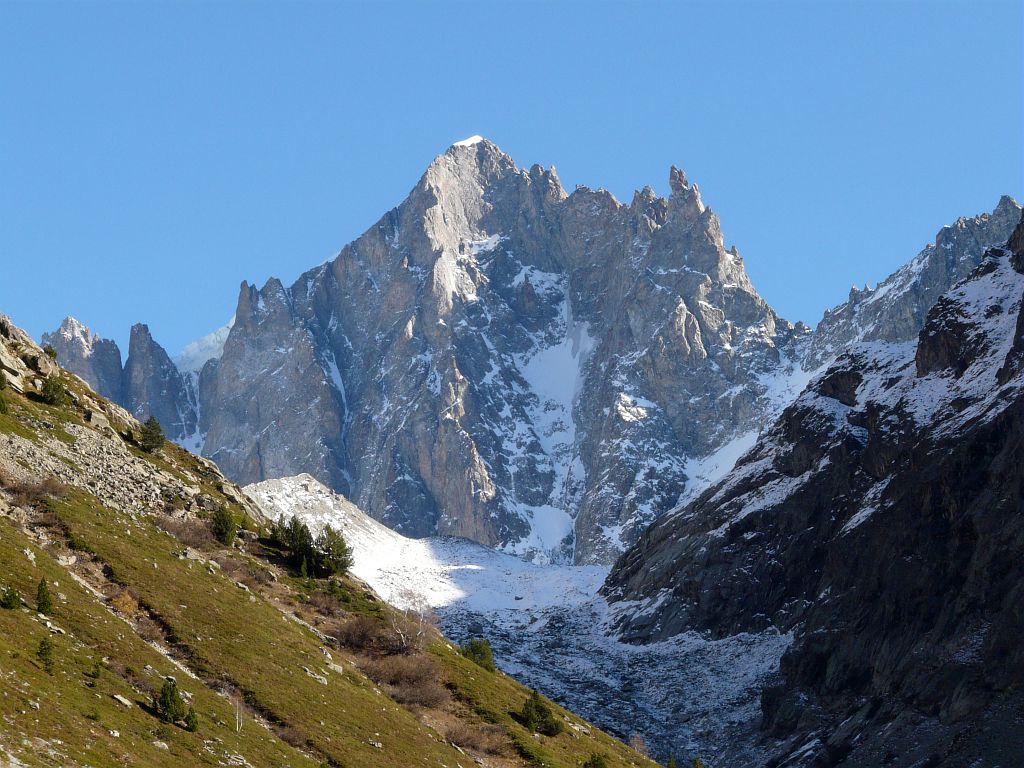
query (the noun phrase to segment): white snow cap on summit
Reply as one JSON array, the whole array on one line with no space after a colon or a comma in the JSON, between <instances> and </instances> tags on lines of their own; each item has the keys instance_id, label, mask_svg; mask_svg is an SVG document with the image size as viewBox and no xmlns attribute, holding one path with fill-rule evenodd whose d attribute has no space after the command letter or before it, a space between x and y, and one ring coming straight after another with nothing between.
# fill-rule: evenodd
<instances>
[{"instance_id":1,"label":"white snow cap on summit","mask_svg":"<svg viewBox=\"0 0 1024 768\"><path fill-rule=\"evenodd\" d=\"M475 135L468 138L454 143L452 146L457 147L463 147L472 146L484 141L484 137L479 135Z\"/></svg>"}]
</instances>

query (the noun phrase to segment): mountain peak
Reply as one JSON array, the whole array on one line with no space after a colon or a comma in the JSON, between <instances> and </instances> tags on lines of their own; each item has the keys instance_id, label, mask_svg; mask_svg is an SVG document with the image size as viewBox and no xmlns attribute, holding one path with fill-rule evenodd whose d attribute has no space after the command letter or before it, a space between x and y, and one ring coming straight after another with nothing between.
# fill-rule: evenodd
<instances>
[{"instance_id":1,"label":"mountain peak","mask_svg":"<svg viewBox=\"0 0 1024 768\"><path fill-rule=\"evenodd\" d=\"M472 137L455 142L450 146L455 147L466 147L473 146L482 142L493 143L490 142L482 136L478 135L470 136Z\"/></svg>"}]
</instances>

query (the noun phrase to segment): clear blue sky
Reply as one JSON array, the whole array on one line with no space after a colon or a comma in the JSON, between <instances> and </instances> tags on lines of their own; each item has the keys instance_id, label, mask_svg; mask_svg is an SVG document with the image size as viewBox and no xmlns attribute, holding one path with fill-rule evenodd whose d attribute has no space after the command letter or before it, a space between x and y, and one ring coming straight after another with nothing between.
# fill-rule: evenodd
<instances>
[{"instance_id":1,"label":"clear blue sky","mask_svg":"<svg viewBox=\"0 0 1024 768\"><path fill-rule=\"evenodd\" d=\"M727 244L737 243L758 289L785 317L816 323L823 309L844 299L851 282L876 281L913 256L944 222L993 208L1000 194L1024 194L1023 3L1014 2L826 2L688 3L599 2L221 3L0 2L0 309L37 336L70 312L124 345L130 324L146 320L171 354L232 316L240 280L291 279L328 258L404 198L433 156L466 135L485 134L523 164L556 164L565 185L605 186L623 200L647 182L665 194L670 164L682 166L722 219Z\"/></svg>"}]
</instances>

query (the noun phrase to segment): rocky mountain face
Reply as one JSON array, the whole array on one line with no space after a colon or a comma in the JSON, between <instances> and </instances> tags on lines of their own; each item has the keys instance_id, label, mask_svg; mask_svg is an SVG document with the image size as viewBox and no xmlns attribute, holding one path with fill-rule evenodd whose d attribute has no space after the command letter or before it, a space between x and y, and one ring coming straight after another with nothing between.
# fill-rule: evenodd
<instances>
[{"instance_id":1,"label":"rocky mountain face","mask_svg":"<svg viewBox=\"0 0 1024 768\"><path fill-rule=\"evenodd\" d=\"M184 440L196 432L197 416L194 395L186 380L162 347L154 341L147 325L137 323L131 330L128 355L122 377L125 407L137 418L143 419L154 415L164 427L167 434L176 440Z\"/></svg>"},{"instance_id":2,"label":"rocky mountain face","mask_svg":"<svg viewBox=\"0 0 1024 768\"><path fill-rule=\"evenodd\" d=\"M81 378L96 392L119 404L125 403L122 376L122 358L120 349L114 340L100 338L78 320L70 316L65 318L57 331L42 335L42 344L53 348L61 365Z\"/></svg>"},{"instance_id":3,"label":"rocky mountain face","mask_svg":"<svg viewBox=\"0 0 1024 768\"><path fill-rule=\"evenodd\" d=\"M756 422L769 405L769 379L795 360L797 342L806 332L778 318L753 289L736 250L726 250L718 220L680 170L673 169L668 200L646 189L625 206L604 190L564 191L553 169L522 169L490 142L478 138L455 145L434 161L406 200L330 262L303 275L289 288L274 279L261 289L243 284L234 323L221 356L199 376L204 452L242 482L306 472L342 491L373 516L409 535L455 534L522 553L588 562L610 559L654 518L675 504L686 483L686 458L705 454Z\"/></svg>"},{"instance_id":4,"label":"rocky mountain face","mask_svg":"<svg viewBox=\"0 0 1024 768\"><path fill-rule=\"evenodd\" d=\"M61 361L139 416L155 412L174 438L216 460L233 479L245 483L308 472L406 536L456 535L542 560L610 563L648 524L725 471L816 370L858 338L912 339L933 299L977 264L984 247L1005 241L1020 206L1005 197L992 214L958 221L910 264L867 293L825 315L817 334L779 318L752 287L736 248L726 249L719 221L681 171L672 168L667 200L644 188L627 206L600 188L565 192L553 168L520 168L493 144L476 136L436 158L406 200L329 262L305 273L290 287L273 278L261 289L243 282L233 323L191 347L177 376L161 348L141 331L122 377L119 398L94 375L96 356L58 349Z\"/></svg>"},{"instance_id":5,"label":"rocky mountain face","mask_svg":"<svg viewBox=\"0 0 1024 768\"><path fill-rule=\"evenodd\" d=\"M128 359L122 368L121 350L113 340L100 338L75 318L67 317L57 331L42 336L42 343L53 348L62 367L80 377L95 391L124 407L142 421L153 415L160 421L166 434L173 440L186 443L196 433L198 420L195 394L190 379L181 373L163 348L155 341L146 325L138 324L131 328Z\"/></svg>"},{"instance_id":6,"label":"rocky mountain face","mask_svg":"<svg viewBox=\"0 0 1024 768\"><path fill-rule=\"evenodd\" d=\"M1019 566L1024 550L1024 462L1024 220L1005 248L990 249L972 274L935 302L916 341L860 343L844 354L789 407L723 481L653 525L617 563L604 587L621 637L640 644L694 631L720 638L773 629L794 634L794 642L782 658L777 681L762 689L762 737L776 754L769 765L1012 765L1024 744L1021 722L1024 657L1019 639L1024 628L1024 587Z\"/></svg>"},{"instance_id":7,"label":"rocky mountain face","mask_svg":"<svg viewBox=\"0 0 1024 768\"><path fill-rule=\"evenodd\" d=\"M1019 219L1022 207L1010 197L1003 196L992 213L960 218L953 224L942 228L931 243L912 260L873 288L852 288L847 302L827 311L815 329L804 358L805 368L813 370L829 363L854 343L861 341L908 341L915 338L923 325L928 312L938 298L954 284L972 273L989 247L1006 243Z\"/></svg>"}]
</instances>

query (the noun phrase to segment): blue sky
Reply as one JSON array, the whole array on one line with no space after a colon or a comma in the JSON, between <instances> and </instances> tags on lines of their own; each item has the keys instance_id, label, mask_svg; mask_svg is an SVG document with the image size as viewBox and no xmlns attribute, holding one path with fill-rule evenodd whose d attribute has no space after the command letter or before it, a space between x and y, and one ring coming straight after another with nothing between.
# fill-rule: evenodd
<instances>
[{"instance_id":1,"label":"blue sky","mask_svg":"<svg viewBox=\"0 0 1024 768\"><path fill-rule=\"evenodd\" d=\"M129 325L144 320L172 353L231 317L240 280L291 279L331 256L405 197L433 156L457 139L483 133L523 164L555 164L564 183L607 187L622 200L647 183L666 194L669 165L683 167L721 218L727 243L739 246L756 287L785 317L816 323L824 309L844 299L851 283L875 282L915 254L944 222L994 208L1000 194L1024 195L1023 3L1015 2L777 2L759 3L529 2L499 3L0 2L0 253L3 259L0 309L37 336L70 312L125 346Z\"/></svg>"}]
</instances>

